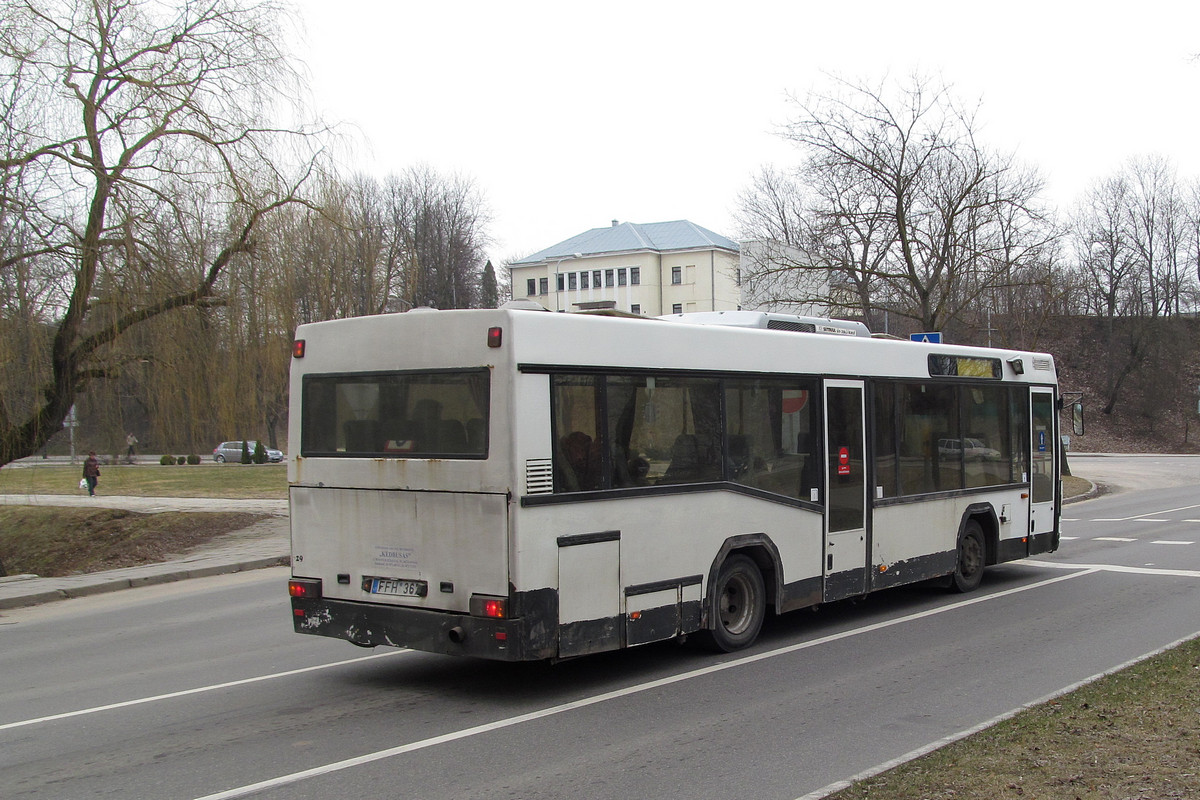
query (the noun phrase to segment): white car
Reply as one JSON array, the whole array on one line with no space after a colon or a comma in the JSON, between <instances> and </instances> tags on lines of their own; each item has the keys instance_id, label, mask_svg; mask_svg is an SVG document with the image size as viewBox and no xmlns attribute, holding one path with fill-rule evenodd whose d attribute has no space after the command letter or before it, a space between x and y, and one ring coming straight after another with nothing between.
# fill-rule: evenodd
<instances>
[{"instance_id":1,"label":"white car","mask_svg":"<svg viewBox=\"0 0 1200 800\"><path fill-rule=\"evenodd\" d=\"M940 439L938 445L940 455L944 458L957 459L964 458L969 461L996 460L1001 457L1000 451L987 447L984 442L976 438L966 438L961 440L957 439Z\"/></svg>"}]
</instances>

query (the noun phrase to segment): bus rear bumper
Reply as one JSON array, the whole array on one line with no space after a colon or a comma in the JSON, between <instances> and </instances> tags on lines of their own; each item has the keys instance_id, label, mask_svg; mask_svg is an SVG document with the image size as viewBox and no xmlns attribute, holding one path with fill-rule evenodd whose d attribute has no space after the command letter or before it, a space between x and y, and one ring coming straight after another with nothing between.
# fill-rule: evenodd
<instances>
[{"instance_id":1,"label":"bus rear bumper","mask_svg":"<svg viewBox=\"0 0 1200 800\"><path fill-rule=\"evenodd\" d=\"M342 639L363 647L392 646L437 653L510 661L541 660L555 656L554 648L530 643L530 636L525 619L491 619L446 612L321 598L317 600L292 598L294 630L299 633Z\"/></svg>"}]
</instances>

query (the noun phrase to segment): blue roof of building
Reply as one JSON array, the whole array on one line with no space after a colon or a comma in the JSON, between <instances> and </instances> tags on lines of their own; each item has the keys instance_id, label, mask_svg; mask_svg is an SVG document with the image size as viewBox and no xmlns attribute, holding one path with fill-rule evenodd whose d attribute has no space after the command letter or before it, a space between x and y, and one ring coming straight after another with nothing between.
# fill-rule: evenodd
<instances>
[{"instance_id":1,"label":"blue roof of building","mask_svg":"<svg viewBox=\"0 0 1200 800\"><path fill-rule=\"evenodd\" d=\"M686 220L641 224L627 222L589 230L513 263L509 266L539 263L577 255L587 256L626 252L651 251L659 252L717 248L738 253L739 245L730 239Z\"/></svg>"}]
</instances>

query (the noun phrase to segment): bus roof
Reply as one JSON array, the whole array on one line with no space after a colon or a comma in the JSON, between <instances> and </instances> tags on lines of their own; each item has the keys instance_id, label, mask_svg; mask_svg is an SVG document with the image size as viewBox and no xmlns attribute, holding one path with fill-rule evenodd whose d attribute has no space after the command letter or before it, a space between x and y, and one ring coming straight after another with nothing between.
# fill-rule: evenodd
<instances>
[{"instance_id":1,"label":"bus roof","mask_svg":"<svg viewBox=\"0 0 1200 800\"><path fill-rule=\"evenodd\" d=\"M871 376L919 379L954 375L1048 384L1057 382L1052 355L1028 351L875 338L856 330L852 335L797 336L794 329L769 326L771 314L724 312L725 323L713 323L711 313L671 316L669 322L650 317L540 311L511 307L481 310L421 310L305 324L297 330L297 337L319 340L334 336L344 370L383 369L375 344L388 344L392 356L400 353L391 345L405 341L419 346L403 348L402 361L416 369L481 363L470 351L488 353L488 364L510 359L521 368L587 368L685 370L690 371L816 374L830 376ZM503 327L502 352L479 350L489 327ZM996 363L997 375L971 372ZM945 373L946 364L966 371Z\"/></svg>"}]
</instances>

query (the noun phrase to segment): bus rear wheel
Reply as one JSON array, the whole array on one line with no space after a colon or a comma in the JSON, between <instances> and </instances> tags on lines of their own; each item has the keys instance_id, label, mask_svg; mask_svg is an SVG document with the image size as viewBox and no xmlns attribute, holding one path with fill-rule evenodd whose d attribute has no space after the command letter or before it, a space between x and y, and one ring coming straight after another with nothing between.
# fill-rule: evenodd
<instances>
[{"instance_id":1,"label":"bus rear wheel","mask_svg":"<svg viewBox=\"0 0 1200 800\"><path fill-rule=\"evenodd\" d=\"M986 560L986 551L982 528L976 520L970 519L967 523L958 541L956 568L951 580L952 588L958 592L965 593L973 591L980 585Z\"/></svg>"},{"instance_id":2,"label":"bus rear wheel","mask_svg":"<svg viewBox=\"0 0 1200 800\"><path fill-rule=\"evenodd\" d=\"M723 652L731 652L748 646L756 639L765 617L766 597L764 580L756 563L746 555L734 555L724 562L710 591L710 627L707 638L714 648Z\"/></svg>"}]
</instances>

